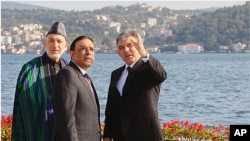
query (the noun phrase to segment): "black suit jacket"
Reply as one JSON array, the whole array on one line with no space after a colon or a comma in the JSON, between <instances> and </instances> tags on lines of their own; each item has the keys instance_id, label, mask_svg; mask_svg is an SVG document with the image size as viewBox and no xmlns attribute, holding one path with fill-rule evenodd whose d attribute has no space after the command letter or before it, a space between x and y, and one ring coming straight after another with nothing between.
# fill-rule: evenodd
<instances>
[{"instance_id":1,"label":"black suit jacket","mask_svg":"<svg viewBox=\"0 0 250 141\"><path fill-rule=\"evenodd\" d=\"M105 121L104 138L107 137L113 138L114 141L163 141L161 126L158 117L158 101L160 90L160 84L167 78L167 74L165 70L158 60L150 55L149 57L149 61L145 63L141 58L133 67L132 70L129 74L125 83L123 90L123 95L121 96L116 86L122 72L125 68L125 66L119 68L113 71L111 75L111 79L108 94L108 98L105 113Z\"/></svg>"},{"instance_id":2,"label":"black suit jacket","mask_svg":"<svg viewBox=\"0 0 250 141\"><path fill-rule=\"evenodd\" d=\"M53 100L53 104L55 119L55 140L58 141L100 141L100 116L99 103L95 88L92 83L94 94L92 93L91 88L88 83L88 82L81 72L79 68L72 62L70 62L69 65L60 70L57 75L55 79L54 95Z\"/></svg>"}]
</instances>

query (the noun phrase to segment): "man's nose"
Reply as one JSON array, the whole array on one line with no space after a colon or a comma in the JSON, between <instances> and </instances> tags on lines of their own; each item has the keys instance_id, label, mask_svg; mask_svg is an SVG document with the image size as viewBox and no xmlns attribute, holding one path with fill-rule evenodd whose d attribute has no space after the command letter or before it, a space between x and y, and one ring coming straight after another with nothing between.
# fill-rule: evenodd
<instances>
[{"instance_id":1,"label":"man's nose","mask_svg":"<svg viewBox=\"0 0 250 141\"><path fill-rule=\"evenodd\" d=\"M129 47L125 46L124 50L127 51L129 50Z\"/></svg>"}]
</instances>

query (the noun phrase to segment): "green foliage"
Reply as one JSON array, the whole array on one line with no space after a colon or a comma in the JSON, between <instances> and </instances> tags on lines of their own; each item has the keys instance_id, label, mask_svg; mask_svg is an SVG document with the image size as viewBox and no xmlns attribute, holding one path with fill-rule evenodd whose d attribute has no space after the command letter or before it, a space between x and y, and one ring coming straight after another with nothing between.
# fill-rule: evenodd
<instances>
[{"instance_id":1,"label":"green foliage","mask_svg":"<svg viewBox=\"0 0 250 141\"><path fill-rule=\"evenodd\" d=\"M145 36L145 46L172 44L183 44L193 42L199 43L204 46L206 51L217 51L220 45L231 45L240 42L249 45L249 31L250 27L249 20L249 2L247 2L243 5L235 6L234 7L222 8L212 12L207 12L200 10L171 10L167 8L163 8L160 10L156 8L150 11L145 7L137 5L132 5L128 7L117 6L105 7L104 8L91 11L70 11L46 9L34 9L20 10L16 9L12 10L8 9L1 9L1 28L5 29L22 24L26 24L33 23L42 24L43 30L47 31L51 24L55 21L60 21L64 22L67 29L67 33L70 40L74 39L76 36L84 34L91 36L95 39L96 43L100 43L104 41L111 45L107 40L114 40L118 34L115 30L108 26L110 22L121 22L121 30L129 29L136 29L140 31L145 30L146 35L156 29L169 29L173 31L174 36L170 37L151 37ZM146 26L146 28L141 28L140 23L147 23L148 18L157 18L157 25L152 27ZM165 20L172 16L172 17L177 16L177 24L171 24L169 27L165 25ZM108 21L96 20L97 15L103 15L108 17ZM104 31L109 31L108 36L104 35ZM188 15L192 18L186 18L185 15Z\"/></svg>"},{"instance_id":2,"label":"green foliage","mask_svg":"<svg viewBox=\"0 0 250 141\"><path fill-rule=\"evenodd\" d=\"M177 42L181 43L192 42L202 43L207 51L211 50L213 51L217 51L219 45L226 45L230 46L232 43L236 43L240 42L242 43L249 44L249 27L250 29L249 21L249 1L245 4L240 6L235 6L231 8L223 8L219 9L214 12L206 12L198 16L193 16L191 20L186 20L182 23L175 27L174 31L176 35L173 42Z\"/></svg>"}]
</instances>

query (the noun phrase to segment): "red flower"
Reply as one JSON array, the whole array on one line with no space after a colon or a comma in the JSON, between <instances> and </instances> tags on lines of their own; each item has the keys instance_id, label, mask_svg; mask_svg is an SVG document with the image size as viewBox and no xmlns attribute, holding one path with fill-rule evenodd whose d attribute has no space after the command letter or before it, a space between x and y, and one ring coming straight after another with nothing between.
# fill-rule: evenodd
<instances>
[{"instance_id":1,"label":"red flower","mask_svg":"<svg viewBox=\"0 0 250 141\"><path fill-rule=\"evenodd\" d=\"M1 141L9 141L11 140L11 136L12 120L12 115L8 115L7 117L5 116L1 116Z\"/></svg>"},{"instance_id":2,"label":"red flower","mask_svg":"<svg viewBox=\"0 0 250 141\"><path fill-rule=\"evenodd\" d=\"M212 128L208 126L205 127L205 126L197 122L190 124L189 121L181 120L171 120L171 121L163 123L163 130L162 128L163 135L165 139L180 139L180 138L185 140L186 139L207 140L211 140L215 141L224 140L228 140L229 136L229 127L225 128L221 125L214 125Z\"/></svg>"},{"instance_id":3,"label":"red flower","mask_svg":"<svg viewBox=\"0 0 250 141\"><path fill-rule=\"evenodd\" d=\"M213 127L205 126L197 122L193 123L193 124L186 120L181 120L177 119L179 120L172 120L168 122L164 122L162 125L162 132L165 139L172 139L179 140L179 138L184 138L203 140L212 140L214 141L227 140L229 139L229 135L230 129L229 127L224 128L222 125L213 125ZM10 141L11 139L12 119L12 115L7 115L9 116L1 116L1 139L0 141ZM101 122L100 126L101 130L101 135L103 135L103 132L105 124Z\"/></svg>"},{"instance_id":4,"label":"red flower","mask_svg":"<svg viewBox=\"0 0 250 141\"><path fill-rule=\"evenodd\" d=\"M163 125L163 129L167 128L168 127L168 123L164 122Z\"/></svg>"}]
</instances>

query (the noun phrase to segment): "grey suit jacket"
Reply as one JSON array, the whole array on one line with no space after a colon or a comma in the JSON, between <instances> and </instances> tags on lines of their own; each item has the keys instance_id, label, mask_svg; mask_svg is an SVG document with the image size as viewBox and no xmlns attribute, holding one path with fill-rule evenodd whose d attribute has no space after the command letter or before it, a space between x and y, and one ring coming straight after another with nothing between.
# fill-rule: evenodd
<instances>
[{"instance_id":1,"label":"grey suit jacket","mask_svg":"<svg viewBox=\"0 0 250 141\"><path fill-rule=\"evenodd\" d=\"M87 80L83 75L78 67L71 61L68 66L64 67L63 69L59 71L55 79L54 91L53 100L53 105L55 118L55 122L54 139L52 140L61 141L100 141L100 114L99 103L95 88L93 84L92 85L94 93L92 92Z\"/></svg>"}]
</instances>

